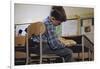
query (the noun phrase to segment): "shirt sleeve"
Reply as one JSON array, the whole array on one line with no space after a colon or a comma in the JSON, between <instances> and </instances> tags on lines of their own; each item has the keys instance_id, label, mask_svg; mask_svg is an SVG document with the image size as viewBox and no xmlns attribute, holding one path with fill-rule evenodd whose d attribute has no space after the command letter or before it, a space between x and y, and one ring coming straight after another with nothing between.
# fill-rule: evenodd
<instances>
[{"instance_id":1,"label":"shirt sleeve","mask_svg":"<svg viewBox=\"0 0 100 69\"><path fill-rule=\"evenodd\" d=\"M64 46L65 45L61 43L58 39L58 38L55 33L55 29L54 26L47 26L47 37L49 45L52 49L58 49L66 47Z\"/></svg>"}]
</instances>

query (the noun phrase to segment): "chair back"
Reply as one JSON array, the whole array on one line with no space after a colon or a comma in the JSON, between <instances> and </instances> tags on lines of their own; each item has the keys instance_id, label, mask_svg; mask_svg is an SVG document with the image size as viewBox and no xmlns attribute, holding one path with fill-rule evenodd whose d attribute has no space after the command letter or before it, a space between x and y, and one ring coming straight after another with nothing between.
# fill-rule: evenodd
<instances>
[{"instance_id":1,"label":"chair back","mask_svg":"<svg viewBox=\"0 0 100 69\"><path fill-rule=\"evenodd\" d=\"M25 40L26 42L25 37L26 36L16 36L15 39L15 46L25 46Z\"/></svg>"},{"instance_id":2,"label":"chair back","mask_svg":"<svg viewBox=\"0 0 100 69\"><path fill-rule=\"evenodd\" d=\"M28 37L29 38L33 35L39 35L44 33L45 31L45 27L44 23L40 22L37 22L30 24L27 29Z\"/></svg>"}]
</instances>

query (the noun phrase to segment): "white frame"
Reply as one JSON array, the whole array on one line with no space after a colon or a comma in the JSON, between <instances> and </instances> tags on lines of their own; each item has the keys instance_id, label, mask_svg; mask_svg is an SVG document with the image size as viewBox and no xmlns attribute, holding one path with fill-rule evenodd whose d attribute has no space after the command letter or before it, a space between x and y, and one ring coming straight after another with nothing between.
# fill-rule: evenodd
<instances>
[{"instance_id":1,"label":"white frame","mask_svg":"<svg viewBox=\"0 0 100 69\"><path fill-rule=\"evenodd\" d=\"M36 0L38 1L32 0L34 1L26 0L19 0L21 1L17 0L15 0L10 2L11 8L11 38L10 49L11 47L10 52L10 68L13 69L25 69L26 68L31 69L35 68L38 69L42 67L43 69L47 69L47 68L51 67L50 68L50 69L55 67L52 67L52 65L49 65L49 67L48 66L48 64L46 68L44 65L42 65L36 66L38 65L34 66L36 65L31 65L19 66L15 66L14 63L14 4L17 3L21 3L32 4L36 4L49 5L56 5L67 6L65 5L69 6L73 6L76 7L74 6L78 7L82 6L80 7L92 7L93 9L94 5L94 4L90 2L92 1L86 2L82 1L78 2L80 1L72 1L74 0L70 1L72 0L68 1L65 1L63 0L63 3L62 0L60 1L55 1L57 0L54 1L50 0L50 2L49 0L47 4L47 0L42 2L40 1L42 0ZM73 65L80 66L76 63L72 63L74 64L70 64ZM69 63L67 67L69 68L73 67L72 65L71 67ZM60 68L58 63L57 65L54 66L58 68ZM66 65L65 67L63 67L65 69L66 69ZM63 68L62 67L64 64L60 67ZM87 4L90 3L90 5ZM83 66L82 64L81 66Z\"/></svg>"}]
</instances>

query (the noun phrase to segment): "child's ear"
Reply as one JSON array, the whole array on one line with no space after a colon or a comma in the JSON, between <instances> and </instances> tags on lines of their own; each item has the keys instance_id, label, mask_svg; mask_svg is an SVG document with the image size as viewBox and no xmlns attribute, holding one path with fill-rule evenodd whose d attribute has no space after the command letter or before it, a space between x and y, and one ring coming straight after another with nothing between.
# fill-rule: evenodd
<instances>
[{"instance_id":1,"label":"child's ear","mask_svg":"<svg viewBox=\"0 0 100 69\"><path fill-rule=\"evenodd\" d=\"M52 17L51 16L52 20L56 20L54 19L56 18Z\"/></svg>"}]
</instances>

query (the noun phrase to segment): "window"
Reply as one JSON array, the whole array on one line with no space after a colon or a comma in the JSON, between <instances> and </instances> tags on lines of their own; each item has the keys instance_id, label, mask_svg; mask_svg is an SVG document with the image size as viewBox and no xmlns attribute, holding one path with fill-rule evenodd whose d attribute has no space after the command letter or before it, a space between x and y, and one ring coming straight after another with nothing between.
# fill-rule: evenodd
<instances>
[{"instance_id":1,"label":"window","mask_svg":"<svg viewBox=\"0 0 100 69\"><path fill-rule=\"evenodd\" d=\"M62 23L62 36L68 36L73 35L77 35L78 29L78 20L67 20L66 22Z\"/></svg>"}]
</instances>

